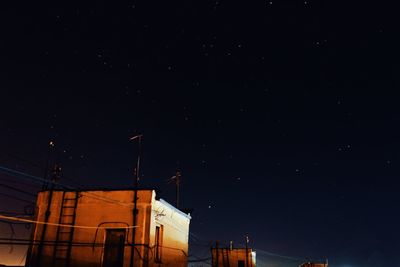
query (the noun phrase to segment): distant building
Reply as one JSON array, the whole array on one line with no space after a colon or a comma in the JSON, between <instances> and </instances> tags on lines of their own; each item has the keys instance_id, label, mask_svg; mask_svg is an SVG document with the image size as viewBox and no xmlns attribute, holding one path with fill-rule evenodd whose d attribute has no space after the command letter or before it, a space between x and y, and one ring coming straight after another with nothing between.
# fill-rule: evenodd
<instances>
[{"instance_id":1,"label":"distant building","mask_svg":"<svg viewBox=\"0 0 400 267\"><path fill-rule=\"evenodd\" d=\"M327 262L323 263L319 263L307 262L308 263L304 263L299 266L300 267L328 267L328 263Z\"/></svg>"},{"instance_id":2,"label":"distant building","mask_svg":"<svg viewBox=\"0 0 400 267\"><path fill-rule=\"evenodd\" d=\"M256 267L256 252L249 248L226 248L214 247L210 250L212 250L212 267Z\"/></svg>"},{"instance_id":3,"label":"distant building","mask_svg":"<svg viewBox=\"0 0 400 267\"><path fill-rule=\"evenodd\" d=\"M64 191L60 190L46 191L39 192L37 199L36 216L37 223L32 234L32 243L28 251L26 266L55 266L60 267L64 266L119 267L140 267L165 266L187 267L189 225L191 217L168 203L161 199L156 199L156 191L149 189L138 190L137 201L136 228L133 228L134 223L134 196L135 190L129 189L118 190ZM133 242L133 233L135 237Z\"/></svg>"}]
</instances>

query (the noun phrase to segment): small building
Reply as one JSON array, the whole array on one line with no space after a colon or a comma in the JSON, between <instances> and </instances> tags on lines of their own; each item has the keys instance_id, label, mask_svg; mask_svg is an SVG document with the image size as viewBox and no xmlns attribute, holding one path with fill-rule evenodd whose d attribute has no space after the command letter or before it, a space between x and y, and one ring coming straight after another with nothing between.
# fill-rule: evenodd
<instances>
[{"instance_id":1,"label":"small building","mask_svg":"<svg viewBox=\"0 0 400 267\"><path fill-rule=\"evenodd\" d=\"M157 198L155 190L151 189L123 189L121 190L91 190L81 191L47 190L38 193L35 218L36 222L32 235L32 240L28 253L26 266L55 266L106 267L110 266L121 267L139 267L166 266L187 267L189 225L191 217L163 200ZM137 192L136 211L134 214L135 192Z\"/></svg>"},{"instance_id":2,"label":"small building","mask_svg":"<svg viewBox=\"0 0 400 267\"><path fill-rule=\"evenodd\" d=\"M323 263L307 262L308 263L304 263L299 266L300 267L328 267L328 262Z\"/></svg>"},{"instance_id":3,"label":"small building","mask_svg":"<svg viewBox=\"0 0 400 267\"><path fill-rule=\"evenodd\" d=\"M256 252L249 248L232 248L234 247L226 248L214 247L211 249L212 255L212 267L256 267Z\"/></svg>"}]
</instances>

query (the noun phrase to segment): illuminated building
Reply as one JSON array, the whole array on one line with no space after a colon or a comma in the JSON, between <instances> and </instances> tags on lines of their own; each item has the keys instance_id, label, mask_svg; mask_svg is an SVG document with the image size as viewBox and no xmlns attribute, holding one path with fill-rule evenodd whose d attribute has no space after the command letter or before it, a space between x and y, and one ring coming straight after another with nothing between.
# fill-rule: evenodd
<instances>
[{"instance_id":1,"label":"illuminated building","mask_svg":"<svg viewBox=\"0 0 400 267\"><path fill-rule=\"evenodd\" d=\"M232 246L229 248L221 248L217 246L212 248L212 267L256 267L256 252L249 248L233 248Z\"/></svg>"},{"instance_id":2,"label":"illuminated building","mask_svg":"<svg viewBox=\"0 0 400 267\"><path fill-rule=\"evenodd\" d=\"M28 251L27 266L97 266L102 267L113 266L118 267L187 266L188 240L190 216L161 199L156 199L156 192L151 189L143 189L137 190L137 214L133 213L135 190L129 189L122 190L96 190L78 191L48 190L39 192L37 199L36 224L32 234L32 243ZM132 227L135 220L137 227Z\"/></svg>"},{"instance_id":3,"label":"illuminated building","mask_svg":"<svg viewBox=\"0 0 400 267\"><path fill-rule=\"evenodd\" d=\"M328 263L327 262L325 263L320 263L306 262L308 263L304 263L299 266L300 267L328 267Z\"/></svg>"}]
</instances>

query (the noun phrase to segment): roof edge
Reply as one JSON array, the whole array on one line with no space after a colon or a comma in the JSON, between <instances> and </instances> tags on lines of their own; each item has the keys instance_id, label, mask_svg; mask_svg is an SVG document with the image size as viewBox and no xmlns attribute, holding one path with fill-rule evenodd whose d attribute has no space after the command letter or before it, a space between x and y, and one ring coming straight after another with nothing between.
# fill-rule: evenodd
<instances>
[{"instance_id":1,"label":"roof edge","mask_svg":"<svg viewBox=\"0 0 400 267\"><path fill-rule=\"evenodd\" d=\"M64 189L60 188L50 189L43 189L38 191L38 193L41 192L55 191L74 192L94 191L136 191L134 190L143 191L156 191L156 193L160 193L162 191L157 188L140 188L136 189L132 187L128 187L126 188L77 188L76 190L72 189Z\"/></svg>"},{"instance_id":2,"label":"roof edge","mask_svg":"<svg viewBox=\"0 0 400 267\"><path fill-rule=\"evenodd\" d=\"M193 218L188 214L187 214L180 210L179 209L168 202L161 198L158 201L172 209L178 213L187 218L190 220Z\"/></svg>"}]
</instances>

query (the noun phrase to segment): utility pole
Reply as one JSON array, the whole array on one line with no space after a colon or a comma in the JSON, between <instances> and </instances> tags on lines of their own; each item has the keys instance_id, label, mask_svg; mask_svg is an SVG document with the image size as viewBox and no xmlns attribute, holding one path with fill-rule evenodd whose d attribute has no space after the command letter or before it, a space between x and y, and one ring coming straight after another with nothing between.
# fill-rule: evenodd
<instances>
[{"instance_id":1,"label":"utility pole","mask_svg":"<svg viewBox=\"0 0 400 267\"><path fill-rule=\"evenodd\" d=\"M246 255L246 267L249 267L249 258L248 247L249 239L247 234L245 237L245 245L246 253L245 251Z\"/></svg>"},{"instance_id":2,"label":"utility pole","mask_svg":"<svg viewBox=\"0 0 400 267\"><path fill-rule=\"evenodd\" d=\"M51 153L55 146L55 143L53 141L49 141L48 149L47 153L47 157L44 172L44 180L47 180L48 175L48 171L50 162L50 159ZM42 186L42 190L44 190L48 189L48 182L44 181Z\"/></svg>"},{"instance_id":3,"label":"utility pole","mask_svg":"<svg viewBox=\"0 0 400 267\"><path fill-rule=\"evenodd\" d=\"M138 210L137 209L137 204L138 196L137 198L140 173L140 169L141 151L142 139L143 135L137 135L128 139L131 141L138 139L138 154L136 164L136 166L134 170L134 201L133 216L133 220L132 239L131 256L130 261L130 267L133 267L134 265L135 242L136 231L137 217Z\"/></svg>"},{"instance_id":4,"label":"utility pole","mask_svg":"<svg viewBox=\"0 0 400 267\"><path fill-rule=\"evenodd\" d=\"M55 183L51 182L49 193L47 201L47 206L45 214L44 222L41 233L40 242L38 246L38 253L36 261L36 266L40 266L41 265L43 249L47 227L47 223L49 219L51 212L50 213L52 198L53 200L53 194L54 184ZM50 156L51 152L55 145L53 141L50 141L49 143L47 159L45 168L44 179L47 180L49 163L50 161ZM48 183L44 182L43 186L43 190L46 190L48 187ZM54 171L53 173L54 177L56 174ZM54 179L56 178L52 178L52 180Z\"/></svg>"},{"instance_id":5,"label":"utility pole","mask_svg":"<svg viewBox=\"0 0 400 267\"><path fill-rule=\"evenodd\" d=\"M214 267L218 267L219 265L219 242L217 239L216 244L215 250L216 258L216 264L212 267L216 266Z\"/></svg>"}]
</instances>

